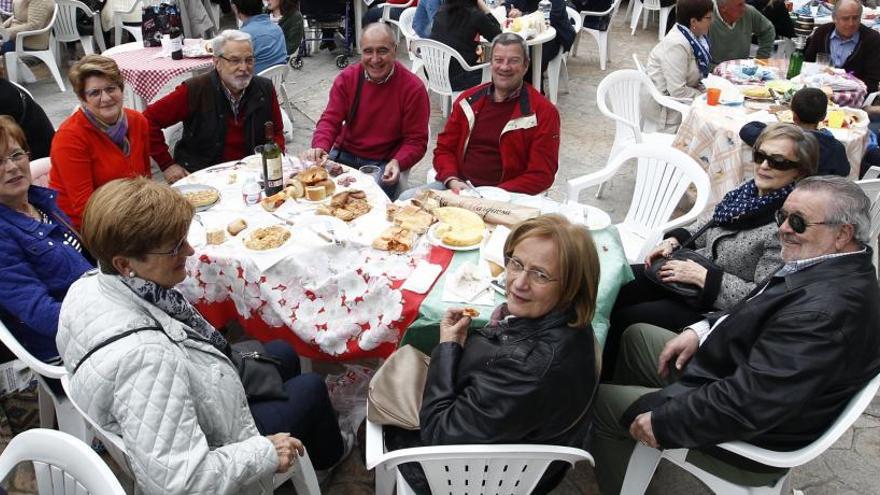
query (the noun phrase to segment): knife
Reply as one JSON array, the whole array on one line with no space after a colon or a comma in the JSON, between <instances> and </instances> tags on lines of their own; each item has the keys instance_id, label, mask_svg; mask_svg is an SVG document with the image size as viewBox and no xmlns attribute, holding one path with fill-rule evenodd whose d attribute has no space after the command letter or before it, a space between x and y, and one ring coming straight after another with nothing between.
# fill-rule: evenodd
<instances>
[{"instance_id":1,"label":"knife","mask_svg":"<svg viewBox=\"0 0 880 495\"><path fill-rule=\"evenodd\" d=\"M485 199L482 195L471 182L470 180L466 180L465 183L469 188L471 190L481 199Z\"/></svg>"},{"instance_id":2,"label":"knife","mask_svg":"<svg viewBox=\"0 0 880 495\"><path fill-rule=\"evenodd\" d=\"M286 218L281 216L274 212L270 212L271 215L285 223L286 225L291 226L295 226L294 222Z\"/></svg>"}]
</instances>

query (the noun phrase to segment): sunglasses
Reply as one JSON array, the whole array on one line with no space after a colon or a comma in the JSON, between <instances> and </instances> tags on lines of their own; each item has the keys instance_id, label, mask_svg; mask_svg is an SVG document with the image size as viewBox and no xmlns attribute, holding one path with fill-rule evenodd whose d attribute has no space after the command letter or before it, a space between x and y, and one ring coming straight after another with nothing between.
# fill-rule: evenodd
<instances>
[{"instance_id":1,"label":"sunglasses","mask_svg":"<svg viewBox=\"0 0 880 495\"><path fill-rule=\"evenodd\" d=\"M774 169L783 171L798 168L800 164L796 161L792 161L777 155L769 155L758 149L753 149L753 159L754 163L759 164L766 161L769 166Z\"/></svg>"},{"instance_id":2,"label":"sunglasses","mask_svg":"<svg viewBox=\"0 0 880 495\"><path fill-rule=\"evenodd\" d=\"M803 234L808 227L816 225L841 225L837 222L807 222L799 213L789 213L780 209L775 212L775 219L777 226L781 227L787 220L790 227L796 234Z\"/></svg>"}]
</instances>

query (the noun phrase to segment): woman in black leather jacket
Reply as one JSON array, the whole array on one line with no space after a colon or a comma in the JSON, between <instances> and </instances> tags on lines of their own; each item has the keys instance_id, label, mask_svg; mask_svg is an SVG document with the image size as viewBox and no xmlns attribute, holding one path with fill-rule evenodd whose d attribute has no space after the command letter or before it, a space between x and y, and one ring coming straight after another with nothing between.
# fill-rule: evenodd
<instances>
[{"instance_id":1,"label":"woman in black leather jacket","mask_svg":"<svg viewBox=\"0 0 880 495\"><path fill-rule=\"evenodd\" d=\"M590 322L595 308L599 275L598 256L588 231L557 215L546 215L520 223L510 234L505 244L507 302L495 310L489 324L468 334L471 321L460 308L450 308L440 324L440 342L432 354L420 414L420 433L387 428L386 444L391 449L422 445L508 443L548 444L583 447L589 425L588 413L598 378L595 340ZM546 493L564 477L566 463L557 462L550 465L534 493ZM412 488L419 493L430 493L420 467L405 464L401 470Z\"/></svg>"}]
</instances>

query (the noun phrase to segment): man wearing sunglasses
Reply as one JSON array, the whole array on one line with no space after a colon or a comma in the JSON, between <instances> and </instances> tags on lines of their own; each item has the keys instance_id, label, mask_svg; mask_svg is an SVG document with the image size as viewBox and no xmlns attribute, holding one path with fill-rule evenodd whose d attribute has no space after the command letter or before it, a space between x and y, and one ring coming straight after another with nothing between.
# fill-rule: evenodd
<instances>
[{"instance_id":1,"label":"man wearing sunglasses","mask_svg":"<svg viewBox=\"0 0 880 495\"><path fill-rule=\"evenodd\" d=\"M254 75L255 59L252 36L242 31L225 30L212 40L214 70L187 80L166 96L148 106L144 114L150 125L150 154L163 172L168 182L172 183L191 173L222 162L240 159L253 153L256 146L264 143L264 123L271 121L274 125L274 140L283 152L285 143L282 118L272 80ZM183 122L182 136L171 153L162 131Z\"/></svg>"},{"instance_id":2,"label":"man wearing sunglasses","mask_svg":"<svg viewBox=\"0 0 880 495\"><path fill-rule=\"evenodd\" d=\"M734 482L750 486L773 485L785 471L754 463L715 447L719 442L742 441L775 451L794 451L818 439L837 418L852 397L880 371L880 308L877 303L880 293L868 241L870 226L870 201L857 185L842 177L816 176L802 180L776 215L784 265L729 311L708 315L706 320L683 330L680 336L660 328L642 324L632 325L624 334L614 384L602 384L598 396L593 450L598 480L603 493L619 493L635 441L654 448L688 448L688 461Z\"/></svg>"}]
</instances>

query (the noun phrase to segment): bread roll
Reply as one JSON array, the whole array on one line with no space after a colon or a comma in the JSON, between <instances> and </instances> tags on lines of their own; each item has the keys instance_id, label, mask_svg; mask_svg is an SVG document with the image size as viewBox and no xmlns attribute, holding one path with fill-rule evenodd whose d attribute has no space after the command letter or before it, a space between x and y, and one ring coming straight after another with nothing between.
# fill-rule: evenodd
<instances>
[{"instance_id":1,"label":"bread roll","mask_svg":"<svg viewBox=\"0 0 880 495\"><path fill-rule=\"evenodd\" d=\"M230 235L235 236L242 231L247 228L247 224L245 220L241 218L239 218L228 224L227 229Z\"/></svg>"},{"instance_id":2,"label":"bread roll","mask_svg":"<svg viewBox=\"0 0 880 495\"><path fill-rule=\"evenodd\" d=\"M206 236L208 245L217 245L222 244L225 240L225 232L221 229L212 229L207 231L207 235Z\"/></svg>"},{"instance_id":3,"label":"bread roll","mask_svg":"<svg viewBox=\"0 0 880 495\"><path fill-rule=\"evenodd\" d=\"M305 186L305 195L308 200L313 201L320 201L326 198L327 194L324 186Z\"/></svg>"}]
</instances>

